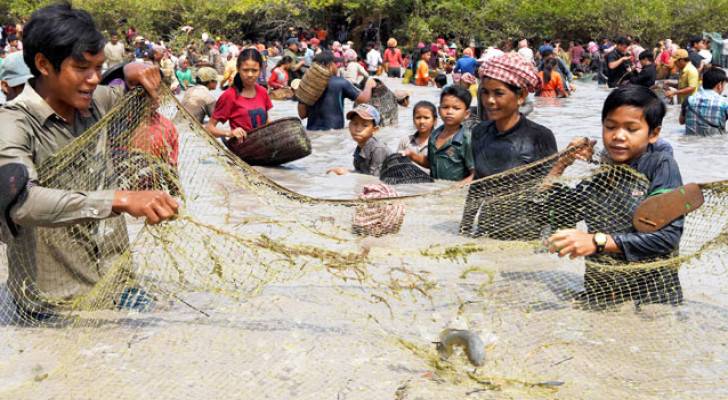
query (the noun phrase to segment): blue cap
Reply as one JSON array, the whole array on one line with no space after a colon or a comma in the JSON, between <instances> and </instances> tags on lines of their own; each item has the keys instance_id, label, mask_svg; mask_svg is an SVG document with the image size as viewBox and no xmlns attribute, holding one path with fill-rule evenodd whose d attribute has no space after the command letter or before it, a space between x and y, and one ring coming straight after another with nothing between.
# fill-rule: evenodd
<instances>
[{"instance_id":1,"label":"blue cap","mask_svg":"<svg viewBox=\"0 0 728 400\"><path fill-rule=\"evenodd\" d=\"M379 126L381 121L381 115L377 108L369 104L359 104L352 110L348 112L346 116L348 120L352 119L355 114L366 120L374 120L375 126Z\"/></svg>"},{"instance_id":2,"label":"blue cap","mask_svg":"<svg viewBox=\"0 0 728 400\"><path fill-rule=\"evenodd\" d=\"M6 81L9 87L16 87L27 82L33 76L24 61L22 52L18 51L10 54L5 58L0 66L0 81Z\"/></svg>"}]
</instances>

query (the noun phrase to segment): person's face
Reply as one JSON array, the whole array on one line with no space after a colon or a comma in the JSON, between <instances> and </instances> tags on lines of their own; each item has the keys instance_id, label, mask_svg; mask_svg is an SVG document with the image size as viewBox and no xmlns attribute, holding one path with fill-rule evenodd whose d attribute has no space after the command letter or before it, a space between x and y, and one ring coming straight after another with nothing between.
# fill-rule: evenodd
<instances>
[{"instance_id":1,"label":"person's face","mask_svg":"<svg viewBox=\"0 0 728 400\"><path fill-rule=\"evenodd\" d=\"M299 48L297 44L293 43L294 44L290 44L289 47L290 50L296 53L299 51Z\"/></svg>"},{"instance_id":2,"label":"person's face","mask_svg":"<svg viewBox=\"0 0 728 400\"><path fill-rule=\"evenodd\" d=\"M11 101L16 97L23 91L25 84L21 84L17 86L13 87L9 86L6 81L0 81L0 88L5 96L7 101Z\"/></svg>"},{"instance_id":3,"label":"person's face","mask_svg":"<svg viewBox=\"0 0 728 400\"><path fill-rule=\"evenodd\" d=\"M675 66L680 70L684 69L685 65L686 66L689 61L688 59L679 59L675 61Z\"/></svg>"},{"instance_id":4,"label":"person's face","mask_svg":"<svg viewBox=\"0 0 728 400\"><path fill-rule=\"evenodd\" d=\"M245 60L239 68L238 72L242 79L244 86L253 88L260 74L260 66L257 61L251 60Z\"/></svg>"},{"instance_id":5,"label":"person's face","mask_svg":"<svg viewBox=\"0 0 728 400\"><path fill-rule=\"evenodd\" d=\"M85 52L82 60L77 60L72 57L67 57L61 64L59 71L55 70L49 61L41 54L36 55L36 66L41 73L42 77L50 92L55 98L77 110L86 110L90 107L93 93L100 81L102 66L105 60L104 52L100 52L95 55Z\"/></svg>"},{"instance_id":6,"label":"person's face","mask_svg":"<svg viewBox=\"0 0 728 400\"><path fill-rule=\"evenodd\" d=\"M626 50L628 46L625 44L619 44L616 46L619 52L620 51L622 53L626 52Z\"/></svg>"},{"instance_id":7,"label":"person's face","mask_svg":"<svg viewBox=\"0 0 728 400\"><path fill-rule=\"evenodd\" d=\"M645 58L646 59L640 59L639 62L643 67L649 65L650 63L650 61L649 60Z\"/></svg>"},{"instance_id":8,"label":"person's face","mask_svg":"<svg viewBox=\"0 0 728 400\"><path fill-rule=\"evenodd\" d=\"M504 83L498 80L485 78L481 83L480 91L481 105L486 111L489 119L494 121L503 120L510 118L515 114L519 112L519 102L524 101ZM522 96L525 96L525 91L522 91Z\"/></svg>"},{"instance_id":9,"label":"person's face","mask_svg":"<svg viewBox=\"0 0 728 400\"><path fill-rule=\"evenodd\" d=\"M213 91L217 88L218 84L218 82L214 80L211 81L206 84L208 85L206 85L209 90Z\"/></svg>"},{"instance_id":10,"label":"person's face","mask_svg":"<svg viewBox=\"0 0 728 400\"><path fill-rule=\"evenodd\" d=\"M612 161L622 164L631 162L643 154L646 150L649 144L653 144L657 141L660 131L659 126L650 134L648 124L643 115L643 109L632 106L622 106L609 113L603 123L603 143Z\"/></svg>"},{"instance_id":11,"label":"person's face","mask_svg":"<svg viewBox=\"0 0 728 400\"><path fill-rule=\"evenodd\" d=\"M112 35L110 39L111 39L111 43L115 45L118 41L118 36L116 35Z\"/></svg>"},{"instance_id":12,"label":"person's face","mask_svg":"<svg viewBox=\"0 0 728 400\"><path fill-rule=\"evenodd\" d=\"M459 125L468 117L469 113L468 106L463 103L465 102L454 96L446 95L441 101L439 111L440 116L446 126L455 126Z\"/></svg>"},{"instance_id":13,"label":"person's face","mask_svg":"<svg viewBox=\"0 0 728 400\"><path fill-rule=\"evenodd\" d=\"M362 145L366 143L374 134L378 128L375 126L374 121L365 119L358 115L354 115L349 124L349 128L350 134L353 139L357 144Z\"/></svg>"},{"instance_id":14,"label":"person's face","mask_svg":"<svg viewBox=\"0 0 728 400\"><path fill-rule=\"evenodd\" d=\"M435 116L429 108L424 107L420 107L415 110L413 118L415 127L418 133L423 134L430 134L434 128L436 120Z\"/></svg>"},{"instance_id":15,"label":"person's face","mask_svg":"<svg viewBox=\"0 0 728 400\"><path fill-rule=\"evenodd\" d=\"M188 60L184 60L182 63L181 68L183 69L187 69L189 66L189 62Z\"/></svg>"},{"instance_id":16,"label":"person's face","mask_svg":"<svg viewBox=\"0 0 728 400\"><path fill-rule=\"evenodd\" d=\"M431 58L431 54L430 52L426 52L425 54L424 52L423 58L425 61L429 61Z\"/></svg>"}]
</instances>

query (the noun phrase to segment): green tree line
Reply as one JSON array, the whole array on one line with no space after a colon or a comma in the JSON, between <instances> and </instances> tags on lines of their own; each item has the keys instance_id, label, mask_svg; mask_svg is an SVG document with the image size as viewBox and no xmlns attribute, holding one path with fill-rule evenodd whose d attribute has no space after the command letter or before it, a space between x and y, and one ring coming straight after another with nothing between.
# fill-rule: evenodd
<instances>
[{"instance_id":1,"label":"green tree line","mask_svg":"<svg viewBox=\"0 0 728 400\"><path fill-rule=\"evenodd\" d=\"M681 42L699 32L728 30L728 0L445 0L180 0L74 0L73 4L92 13L103 30L110 31L123 31L128 23L147 36L173 38L180 35L179 27L190 24L198 32L205 31L237 40L282 36L289 27L326 26L332 34L338 24L345 24L354 36L370 23L382 28L383 34L396 36L403 44L430 40L438 35L446 35L463 43L474 40L491 44L506 38L540 38L546 36L564 38L594 38L604 35L612 37L627 33L640 38L648 44L667 37ZM8 21L25 19L37 8L52 2L48 0L0 0L0 15Z\"/></svg>"}]
</instances>

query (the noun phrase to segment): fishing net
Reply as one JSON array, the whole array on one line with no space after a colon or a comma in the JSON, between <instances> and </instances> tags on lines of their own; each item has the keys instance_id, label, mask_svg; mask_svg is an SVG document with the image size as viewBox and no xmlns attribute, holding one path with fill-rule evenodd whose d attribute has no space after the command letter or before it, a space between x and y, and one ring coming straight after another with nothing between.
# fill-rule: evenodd
<instances>
[{"instance_id":1,"label":"fishing net","mask_svg":"<svg viewBox=\"0 0 728 400\"><path fill-rule=\"evenodd\" d=\"M155 109L141 92L133 92L99 123L38 168L41 186L74 191L156 189L171 192L183 206L177 219L153 227L125 215L56 228L35 228L32 244L5 237L0 278L9 283L0 287L0 398L165 398L369 398L420 399L453 398L728 398L728 323L727 264L728 184L705 185L705 205L685 219L679 251L668 256L628 263L616 256L569 260L547 253L541 239L560 229L576 227L613 233L630 231L633 209L645 195L647 180L627 167L578 160L559 178L546 177L560 155L465 186L441 188L427 184L396 198L389 187L368 188L364 196L343 200L318 199L299 194L280 186L246 164L213 139L166 93ZM447 359L438 352L446 327L452 332L468 331L479 338L477 348L465 349L480 366L473 366L459 346Z\"/></svg>"}]
</instances>

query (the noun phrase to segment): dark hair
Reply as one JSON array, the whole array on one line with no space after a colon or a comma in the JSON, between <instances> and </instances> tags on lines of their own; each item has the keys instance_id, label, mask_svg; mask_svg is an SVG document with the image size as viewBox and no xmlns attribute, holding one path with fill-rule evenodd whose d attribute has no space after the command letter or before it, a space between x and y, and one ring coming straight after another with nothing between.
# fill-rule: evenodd
<instances>
[{"instance_id":1,"label":"dark hair","mask_svg":"<svg viewBox=\"0 0 728 400\"><path fill-rule=\"evenodd\" d=\"M435 76L434 81L437 87L440 88L444 87L447 83L447 77L446 75L441 73Z\"/></svg>"},{"instance_id":2,"label":"dark hair","mask_svg":"<svg viewBox=\"0 0 728 400\"><path fill-rule=\"evenodd\" d=\"M413 112L413 116L414 116L417 110L421 108L424 108L429 110L432 114L434 119L436 120L437 118L437 110L435 105L429 101L420 101L414 105Z\"/></svg>"},{"instance_id":3,"label":"dark hair","mask_svg":"<svg viewBox=\"0 0 728 400\"><path fill-rule=\"evenodd\" d=\"M554 54L554 51L550 49L545 49L541 54L543 59L550 56Z\"/></svg>"},{"instance_id":4,"label":"dark hair","mask_svg":"<svg viewBox=\"0 0 728 400\"><path fill-rule=\"evenodd\" d=\"M457 98L465 104L466 108L470 106L472 98L471 94L468 90L464 88L459 86L451 85L442 90L440 97L440 104L446 96L452 96Z\"/></svg>"},{"instance_id":5,"label":"dark hair","mask_svg":"<svg viewBox=\"0 0 728 400\"><path fill-rule=\"evenodd\" d=\"M617 38L615 42L618 45L628 45L630 44L630 40L625 37L620 36L620 37Z\"/></svg>"},{"instance_id":6,"label":"dark hair","mask_svg":"<svg viewBox=\"0 0 728 400\"><path fill-rule=\"evenodd\" d=\"M313 61L314 62L320 65L327 67L334 63L335 62L335 58L333 52L329 50L325 50L314 56Z\"/></svg>"},{"instance_id":7,"label":"dark hair","mask_svg":"<svg viewBox=\"0 0 728 400\"><path fill-rule=\"evenodd\" d=\"M102 50L106 40L98 30L90 14L83 10L73 9L69 3L62 3L45 7L35 11L24 28L23 43L23 56L25 62L34 76L39 76L40 72L35 65L35 58L38 53L43 54L49 61L55 70L59 72L63 61L69 57L80 61L85 59L84 53L98 54Z\"/></svg>"},{"instance_id":8,"label":"dark hair","mask_svg":"<svg viewBox=\"0 0 728 400\"><path fill-rule=\"evenodd\" d=\"M238 71L243 63L248 60L252 60L258 63L260 68L263 69L263 59L260 53L256 49L252 48L247 48L242 51L237 58L236 67ZM238 73L236 73L233 81L233 85L239 93L243 91L243 82L241 78Z\"/></svg>"},{"instance_id":9,"label":"dark hair","mask_svg":"<svg viewBox=\"0 0 728 400\"><path fill-rule=\"evenodd\" d=\"M713 89L719 84L723 82L728 81L728 77L725 71L721 68L716 67L712 67L705 70L703 74L703 84L702 82L703 89Z\"/></svg>"},{"instance_id":10,"label":"dark hair","mask_svg":"<svg viewBox=\"0 0 728 400\"><path fill-rule=\"evenodd\" d=\"M654 62L654 56L651 50L644 50L639 54L638 59L641 60L646 59L650 61L650 62Z\"/></svg>"},{"instance_id":11,"label":"dark hair","mask_svg":"<svg viewBox=\"0 0 728 400\"><path fill-rule=\"evenodd\" d=\"M544 61L543 70L543 78L544 84L550 82L552 73L554 68L556 68L558 64L557 60L553 58Z\"/></svg>"},{"instance_id":12,"label":"dark hair","mask_svg":"<svg viewBox=\"0 0 728 400\"><path fill-rule=\"evenodd\" d=\"M697 43L701 42L704 39L700 36L694 36L690 38L688 45L690 47L692 47Z\"/></svg>"},{"instance_id":13,"label":"dark hair","mask_svg":"<svg viewBox=\"0 0 728 400\"><path fill-rule=\"evenodd\" d=\"M279 67L282 65L293 62L293 59L289 56L285 56L281 58L275 66L275 68Z\"/></svg>"},{"instance_id":14,"label":"dark hair","mask_svg":"<svg viewBox=\"0 0 728 400\"><path fill-rule=\"evenodd\" d=\"M646 87L639 85L630 85L614 89L608 96L603 105L601 121L604 122L610 114L618 108L624 106L632 106L642 109L642 114L648 124L650 134L657 128L661 126L666 112L666 106L653 91Z\"/></svg>"}]
</instances>

